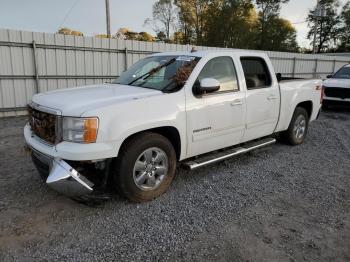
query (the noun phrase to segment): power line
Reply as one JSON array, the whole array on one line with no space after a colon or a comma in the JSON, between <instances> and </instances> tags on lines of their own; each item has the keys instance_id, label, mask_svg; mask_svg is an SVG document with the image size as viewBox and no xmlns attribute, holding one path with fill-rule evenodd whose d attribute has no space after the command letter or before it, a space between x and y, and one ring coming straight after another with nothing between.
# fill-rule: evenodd
<instances>
[{"instance_id":1,"label":"power line","mask_svg":"<svg viewBox=\"0 0 350 262\"><path fill-rule=\"evenodd\" d=\"M62 26L65 22L68 17L75 6L78 2L80 0L75 0L72 5L68 11L65 15L63 19L58 28L58 29L62 27Z\"/></svg>"}]
</instances>

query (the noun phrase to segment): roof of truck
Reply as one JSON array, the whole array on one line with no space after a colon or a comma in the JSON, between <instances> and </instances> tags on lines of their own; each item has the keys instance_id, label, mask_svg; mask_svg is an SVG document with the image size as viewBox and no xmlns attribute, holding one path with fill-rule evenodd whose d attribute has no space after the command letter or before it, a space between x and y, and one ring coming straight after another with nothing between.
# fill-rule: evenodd
<instances>
[{"instance_id":1,"label":"roof of truck","mask_svg":"<svg viewBox=\"0 0 350 262\"><path fill-rule=\"evenodd\" d=\"M212 54L216 54L225 53L225 54L229 53L233 53L243 55L258 55L260 56L266 53L259 51L242 50L228 49L226 50L222 49L224 50L201 50L192 52L190 51L183 51L169 52L165 52L153 54L153 56L190 56L203 57Z\"/></svg>"}]
</instances>

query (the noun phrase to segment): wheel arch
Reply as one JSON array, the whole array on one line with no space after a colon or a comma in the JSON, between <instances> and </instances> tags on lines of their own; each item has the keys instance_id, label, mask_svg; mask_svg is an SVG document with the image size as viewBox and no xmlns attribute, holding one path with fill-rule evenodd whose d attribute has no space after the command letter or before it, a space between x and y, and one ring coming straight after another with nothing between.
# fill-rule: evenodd
<instances>
[{"instance_id":1,"label":"wheel arch","mask_svg":"<svg viewBox=\"0 0 350 262\"><path fill-rule=\"evenodd\" d=\"M169 140L169 141L172 145L173 146L176 153L176 157L178 161L180 160L182 147L181 146L181 140L180 133L176 127L170 126L160 126L162 127L157 127L139 131L130 135L123 140L118 151L124 146L125 146L128 141L136 136L147 132L151 133L155 133L163 136Z\"/></svg>"},{"instance_id":2,"label":"wheel arch","mask_svg":"<svg viewBox=\"0 0 350 262\"><path fill-rule=\"evenodd\" d=\"M295 109L299 107L305 109L308 114L309 119L311 119L311 118L313 111L313 102L309 100L310 101L306 101L300 102L300 103L296 105Z\"/></svg>"}]
</instances>

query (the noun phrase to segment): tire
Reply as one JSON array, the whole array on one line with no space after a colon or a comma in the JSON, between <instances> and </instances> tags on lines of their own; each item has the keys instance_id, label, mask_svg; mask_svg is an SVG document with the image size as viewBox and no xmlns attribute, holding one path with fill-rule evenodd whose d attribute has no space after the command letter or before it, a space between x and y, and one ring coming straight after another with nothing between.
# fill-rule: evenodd
<instances>
[{"instance_id":1,"label":"tire","mask_svg":"<svg viewBox=\"0 0 350 262\"><path fill-rule=\"evenodd\" d=\"M304 108L298 107L297 107L294 112L292 119L288 128L285 132L282 133L282 137L284 141L293 146L302 144L304 141L306 137L308 131L309 121L309 117L307 112Z\"/></svg>"},{"instance_id":2,"label":"tire","mask_svg":"<svg viewBox=\"0 0 350 262\"><path fill-rule=\"evenodd\" d=\"M119 155L114 166L113 175L114 184L120 194L131 201L136 202L143 202L152 200L158 197L167 191L175 175L177 159L175 151L169 140L163 136L155 133L143 133L128 140L122 147Z\"/></svg>"}]
</instances>

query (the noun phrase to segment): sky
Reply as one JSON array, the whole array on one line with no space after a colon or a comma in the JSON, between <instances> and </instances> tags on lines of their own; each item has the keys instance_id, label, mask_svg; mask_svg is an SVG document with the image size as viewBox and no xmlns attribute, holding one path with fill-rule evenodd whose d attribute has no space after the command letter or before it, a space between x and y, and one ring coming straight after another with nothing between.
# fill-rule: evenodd
<instances>
[{"instance_id":1,"label":"sky","mask_svg":"<svg viewBox=\"0 0 350 262\"><path fill-rule=\"evenodd\" d=\"M0 0L0 28L15 29L20 30L44 32L55 32L61 27L68 27L82 32L86 35L94 35L106 32L105 7L105 0L4 0ZM152 29L144 25L144 19L152 17L152 5L157 0L110 0L111 20L111 28L112 34L122 27L126 27L135 31L147 31L153 33ZM310 41L306 39L307 30L307 23L299 23L305 21L308 12L316 5L316 0L292 0L287 4L283 5L281 12L281 16L291 21L297 30L298 36L298 42L300 46L304 47L308 46ZM339 0L343 4L350 0Z\"/></svg>"}]
</instances>

